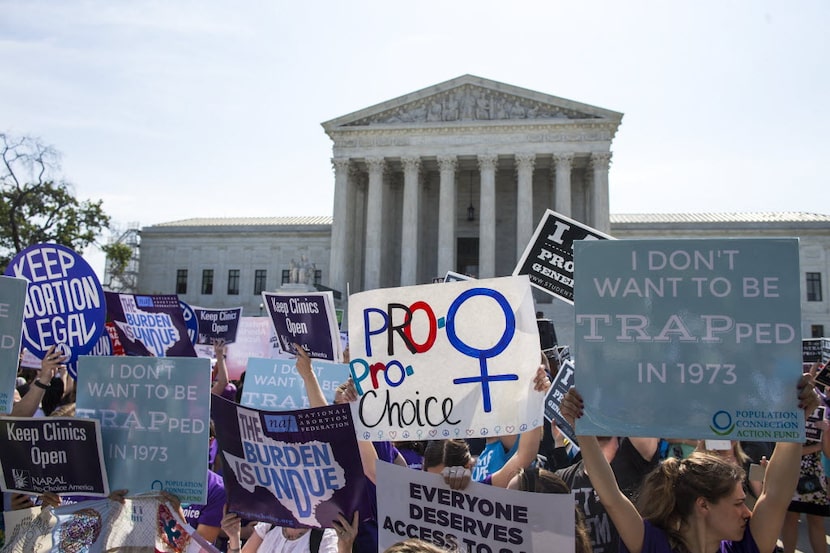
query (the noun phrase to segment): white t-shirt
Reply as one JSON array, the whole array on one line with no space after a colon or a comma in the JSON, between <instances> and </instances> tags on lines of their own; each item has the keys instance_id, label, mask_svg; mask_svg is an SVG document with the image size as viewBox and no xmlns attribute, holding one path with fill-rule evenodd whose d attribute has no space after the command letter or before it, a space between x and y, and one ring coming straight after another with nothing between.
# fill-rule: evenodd
<instances>
[{"instance_id":1,"label":"white t-shirt","mask_svg":"<svg viewBox=\"0 0 830 553\"><path fill-rule=\"evenodd\" d=\"M311 532L308 532L296 540L288 540L283 535L281 527L275 527L268 523L259 523L255 525L254 530L257 534L263 540L257 551L259 553L309 553ZM320 553L337 553L338 549L338 539L336 533L333 529L325 529L319 549Z\"/></svg>"}]
</instances>

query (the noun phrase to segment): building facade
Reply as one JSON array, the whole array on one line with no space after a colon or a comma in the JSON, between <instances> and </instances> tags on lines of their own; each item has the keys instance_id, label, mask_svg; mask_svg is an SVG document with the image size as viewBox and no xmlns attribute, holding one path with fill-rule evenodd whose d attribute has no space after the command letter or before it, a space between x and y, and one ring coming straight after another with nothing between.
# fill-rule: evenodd
<instances>
[{"instance_id":1,"label":"building facade","mask_svg":"<svg viewBox=\"0 0 830 553\"><path fill-rule=\"evenodd\" d=\"M141 232L138 292L177 294L188 303L204 307L243 306L245 315L262 314L260 291L275 290L288 281L292 268L300 268L310 284L333 290L344 308L347 294L369 289L428 283L452 270L481 278L510 275L544 211L550 208L618 238L795 236L800 238L802 289L803 337L822 335L830 329L827 277L830 266L830 216L799 213L610 215L608 198L611 143L623 116L619 113L476 77L467 75L322 123L333 144L334 216L254 218L192 219L144 227ZM554 321L560 343L572 341L572 306L536 291L537 308Z\"/></svg>"}]
</instances>

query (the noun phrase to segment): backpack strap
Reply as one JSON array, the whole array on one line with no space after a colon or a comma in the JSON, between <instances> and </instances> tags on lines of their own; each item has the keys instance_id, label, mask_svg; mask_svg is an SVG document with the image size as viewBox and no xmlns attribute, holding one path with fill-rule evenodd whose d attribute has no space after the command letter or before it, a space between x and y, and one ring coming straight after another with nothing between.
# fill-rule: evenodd
<instances>
[{"instance_id":1,"label":"backpack strap","mask_svg":"<svg viewBox=\"0 0 830 553\"><path fill-rule=\"evenodd\" d=\"M324 530L319 528L312 528L310 532L310 553L319 553L320 546L322 541Z\"/></svg>"}]
</instances>

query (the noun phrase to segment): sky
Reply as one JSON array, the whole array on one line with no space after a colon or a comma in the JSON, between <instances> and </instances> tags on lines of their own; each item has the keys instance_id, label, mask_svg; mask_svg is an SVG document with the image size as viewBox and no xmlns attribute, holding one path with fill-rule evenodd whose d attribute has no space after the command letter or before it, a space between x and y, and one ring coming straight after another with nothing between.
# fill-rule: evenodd
<instances>
[{"instance_id":1,"label":"sky","mask_svg":"<svg viewBox=\"0 0 830 553\"><path fill-rule=\"evenodd\" d=\"M36 136L62 153L62 175L73 184L78 199L101 199L117 230L194 217L331 215L333 202L332 143L320 126L323 122L467 73L625 114L612 146L610 201L611 213L791 211L830 213L826 198L830 119L830 3L825 0L768 1L514 0L325 1L227 0L0 0L0 132Z\"/></svg>"}]
</instances>

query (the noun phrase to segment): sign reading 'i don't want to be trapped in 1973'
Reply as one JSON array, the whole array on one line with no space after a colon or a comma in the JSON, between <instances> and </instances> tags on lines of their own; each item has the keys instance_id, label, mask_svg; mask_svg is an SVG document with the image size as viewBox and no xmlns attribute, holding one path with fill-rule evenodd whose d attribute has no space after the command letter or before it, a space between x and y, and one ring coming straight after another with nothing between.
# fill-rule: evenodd
<instances>
[{"instance_id":1,"label":"sign reading 'i don't want to be trapped in 1973'","mask_svg":"<svg viewBox=\"0 0 830 553\"><path fill-rule=\"evenodd\" d=\"M636 240L582 241L575 243L575 358L578 364L574 382L585 400L585 415L576 422L576 434L643 436L681 436L687 438L804 442L804 417L798 408L796 386L801 374L800 301L798 239L690 239L686 240Z\"/></svg>"}]
</instances>

